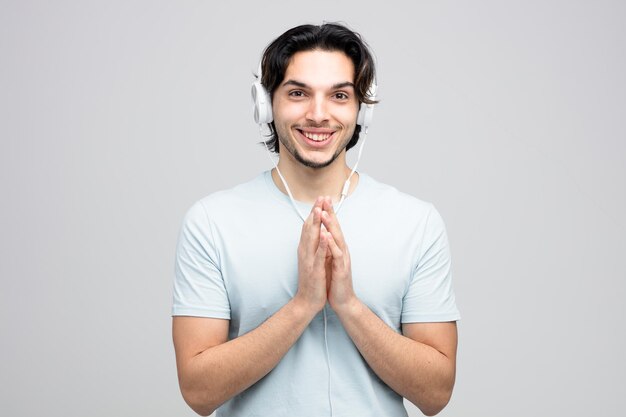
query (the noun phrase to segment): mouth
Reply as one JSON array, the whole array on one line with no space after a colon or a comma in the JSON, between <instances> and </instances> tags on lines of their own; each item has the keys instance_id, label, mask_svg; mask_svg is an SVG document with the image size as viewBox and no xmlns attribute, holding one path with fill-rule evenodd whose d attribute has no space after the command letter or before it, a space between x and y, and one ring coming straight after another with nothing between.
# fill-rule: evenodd
<instances>
[{"instance_id":1,"label":"mouth","mask_svg":"<svg viewBox=\"0 0 626 417\"><path fill-rule=\"evenodd\" d=\"M332 138L334 138L335 131L328 129L303 129L295 128L296 131L304 142L310 146L315 148L322 147L331 142Z\"/></svg>"}]
</instances>

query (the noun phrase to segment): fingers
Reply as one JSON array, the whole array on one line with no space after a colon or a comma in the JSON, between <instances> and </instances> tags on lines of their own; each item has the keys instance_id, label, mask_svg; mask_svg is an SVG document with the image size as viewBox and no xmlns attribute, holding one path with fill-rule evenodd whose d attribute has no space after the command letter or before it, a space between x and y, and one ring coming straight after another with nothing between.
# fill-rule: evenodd
<instances>
[{"instance_id":1,"label":"fingers","mask_svg":"<svg viewBox=\"0 0 626 417\"><path fill-rule=\"evenodd\" d=\"M326 235L325 238L328 242L327 245L332 255L333 259L338 261L342 259L344 253L335 241L335 240L332 235L333 234L327 233L327 237Z\"/></svg>"},{"instance_id":2,"label":"fingers","mask_svg":"<svg viewBox=\"0 0 626 417\"><path fill-rule=\"evenodd\" d=\"M321 213L324 201L322 197L318 197L315 202L308 217L307 218L303 226L303 228L307 226L315 226L319 227L321 223Z\"/></svg>"},{"instance_id":3,"label":"fingers","mask_svg":"<svg viewBox=\"0 0 626 417\"><path fill-rule=\"evenodd\" d=\"M319 245L315 254L314 266L317 267L323 268L325 264L327 252L328 251L329 241L331 238L329 233L325 232L320 232Z\"/></svg>"},{"instance_id":4,"label":"fingers","mask_svg":"<svg viewBox=\"0 0 626 417\"><path fill-rule=\"evenodd\" d=\"M332 243L326 241L325 247L329 253L332 253L331 244L334 244L336 248L343 252L347 249L345 240L334 210L331 198L319 196L316 200L307 219L303 225L301 239L302 248L306 253L313 254L317 254L317 250L321 243L321 237L327 232L332 239Z\"/></svg>"},{"instance_id":5,"label":"fingers","mask_svg":"<svg viewBox=\"0 0 626 417\"><path fill-rule=\"evenodd\" d=\"M332 200L330 196L325 196L327 197L322 197L323 201L323 209L332 215L335 215L334 208L332 204Z\"/></svg>"},{"instance_id":6,"label":"fingers","mask_svg":"<svg viewBox=\"0 0 626 417\"><path fill-rule=\"evenodd\" d=\"M314 204L309 215L303 225L301 235L301 244L306 253L315 253L316 250L319 244L319 239L322 222L322 212L323 198L319 197Z\"/></svg>"},{"instance_id":7,"label":"fingers","mask_svg":"<svg viewBox=\"0 0 626 417\"><path fill-rule=\"evenodd\" d=\"M321 219L323 225L332 235L336 244L341 248L345 248L346 245L344 237L333 207L331 197L324 197L323 200Z\"/></svg>"}]
</instances>

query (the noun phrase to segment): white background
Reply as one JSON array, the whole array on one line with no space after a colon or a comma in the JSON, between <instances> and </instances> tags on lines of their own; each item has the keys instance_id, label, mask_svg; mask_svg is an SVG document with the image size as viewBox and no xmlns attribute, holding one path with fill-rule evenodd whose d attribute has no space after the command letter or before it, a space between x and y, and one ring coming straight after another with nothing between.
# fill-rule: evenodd
<instances>
[{"instance_id":1,"label":"white background","mask_svg":"<svg viewBox=\"0 0 626 417\"><path fill-rule=\"evenodd\" d=\"M229 3L202 1L0 1L0 280L0 408L6 416L192 416L178 390L170 328L170 313L174 247L183 213L196 199L247 180L270 167L252 120L249 90L263 48L283 31L298 24L341 20L363 35L375 52L378 64L379 99L360 169L373 177L436 205L446 221L453 252L455 289L461 314L458 376L453 399L441 416L621 416L626 405L624 319L626 224L626 4L620 1L446 1L382 2L346 1ZM409 404L412 417L421 414Z\"/></svg>"}]
</instances>

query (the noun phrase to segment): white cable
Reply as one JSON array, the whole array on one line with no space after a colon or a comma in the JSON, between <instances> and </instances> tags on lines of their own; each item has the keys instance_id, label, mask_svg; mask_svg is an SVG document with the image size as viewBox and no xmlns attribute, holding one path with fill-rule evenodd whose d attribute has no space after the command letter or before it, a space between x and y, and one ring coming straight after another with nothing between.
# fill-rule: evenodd
<instances>
[{"instance_id":1,"label":"white cable","mask_svg":"<svg viewBox=\"0 0 626 417\"><path fill-rule=\"evenodd\" d=\"M282 175L276 163L272 157L269 149L267 145L266 141L263 140L269 158L273 164L286 190L289 196L291 202L294 208L304 223L306 219L299 209L288 186L286 181ZM261 125L259 130L262 137L262 130Z\"/></svg>"},{"instance_id":2,"label":"white cable","mask_svg":"<svg viewBox=\"0 0 626 417\"><path fill-rule=\"evenodd\" d=\"M361 143L358 154L356 163L355 164L343 187L340 200L337 205L335 212L338 213L348 193L350 185L350 180L352 176L355 172L358 166L359 161L360 161L366 139L367 138L368 128L364 128L364 136Z\"/></svg>"},{"instance_id":3,"label":"white cable","mask_svg":"<svg viewBox=\"0 0 626 417\"><path fill-rule=\"evenodd\" d=\"M332 396L331 381L332 381L331 374L331 367L327 335L327 325L326 304L323 309L324 317L324 337L326 353L327 360L328 374L328 393L330 412L330 416L333 416Z\"/></svg>"}]
</instances>

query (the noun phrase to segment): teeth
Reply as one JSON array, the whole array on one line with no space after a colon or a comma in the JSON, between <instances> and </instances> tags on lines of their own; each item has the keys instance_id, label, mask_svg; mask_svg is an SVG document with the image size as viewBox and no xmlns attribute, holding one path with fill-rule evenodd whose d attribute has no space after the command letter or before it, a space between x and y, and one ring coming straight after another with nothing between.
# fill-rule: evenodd
<instances>
[{"instance_id":1,"label":"teeth","mask_svg":"<svg viewBox=\"0 0 626 417\"><path fill-rule=\"evenodd\" d=\"M316 134L303 131L302 130L303 135L308 138L312 140L320 142L326 140L332 135L327 133L325 134Z\"/></svg>"}]
</instances>

